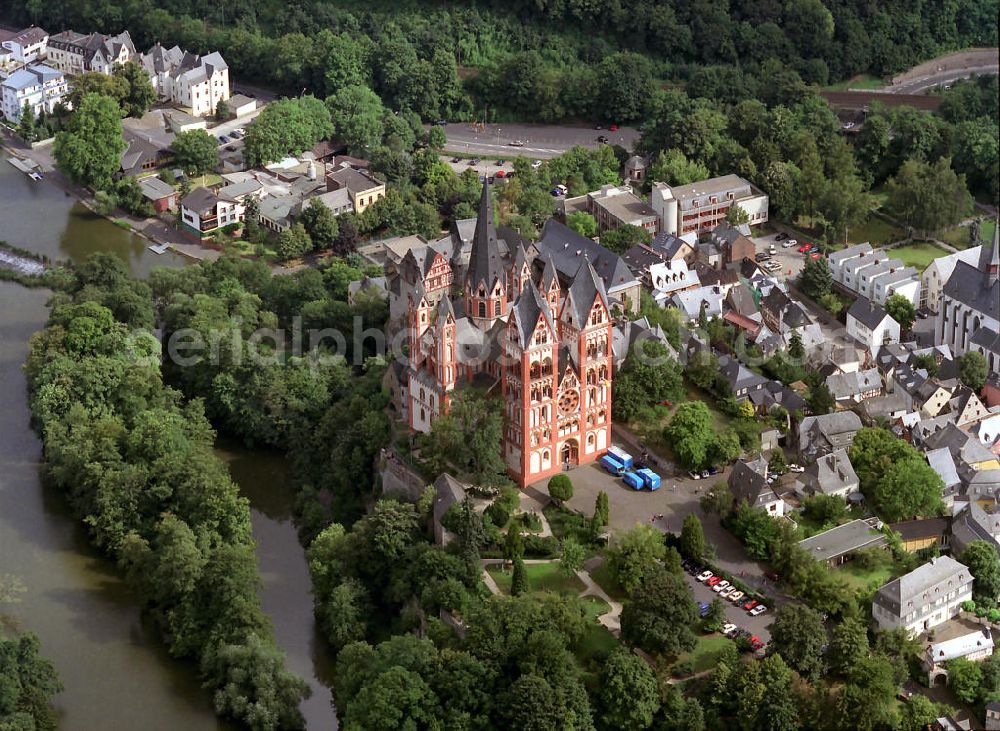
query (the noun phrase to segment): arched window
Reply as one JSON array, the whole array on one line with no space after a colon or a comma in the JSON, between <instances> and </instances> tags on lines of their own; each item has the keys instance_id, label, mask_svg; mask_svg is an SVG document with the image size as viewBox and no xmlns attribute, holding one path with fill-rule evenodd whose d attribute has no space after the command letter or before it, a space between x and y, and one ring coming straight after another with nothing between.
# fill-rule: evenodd
<instances>
[{"instance_id":1,"label":"arched window","mask_svg":"<svg viewBox=\"0 0 1000 731\"><path fill-rule=\"evenodd\" d=\"M593 446L595 443L595 438L594 434L589 434L587 438L587 442L588 446Z\"/></svg>"},{"instance_id":2,"label":"arched window","mask_svg":"<svg viewBox=\"0 0 1000 731\"><path fill-rule=\"evenodd\" d=\"M494 316L499 317L501 314L501 304L499 300L496 300L494 304Z\"/></svg>"},{"instance_id":3,"label":"arched window","mask_svg":"<svg viewBox=\"0 0 1000 731\"><path fill-rule=\"evenodd\" d=\"M485 301L480 300L478 307L478 314L480 318L485 318L487 313Z\"/></svg>"}]
</instances>

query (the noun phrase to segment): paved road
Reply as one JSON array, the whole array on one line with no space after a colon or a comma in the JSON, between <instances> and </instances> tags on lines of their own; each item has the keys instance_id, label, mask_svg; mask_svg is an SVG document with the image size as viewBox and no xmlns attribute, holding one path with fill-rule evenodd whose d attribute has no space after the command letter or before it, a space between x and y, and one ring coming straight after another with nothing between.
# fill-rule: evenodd
<instances>
[{"instance_id":1,"label":"paved road","mask_svg":"<svg viewBox=\"0 0 1000 731\"><path fill-rule=\"evenodd\" d=\"M607 136L610 144L618 144L630 150L635 148L641 133L635 128L623 127L614 132L587 127L569 126L516 124L487 125L485 129L478 129L467 123L451 123L444 126L448 141L446 150L453 153L476 154L496 158L518 155L541 159L556 157L577 145L595 148L599 145L597 138L602 135ZM508 144L517 140L523 141L525 146L515 147Z\"/></svg>"},{"instance_id":2,"label":"paved road","mask_svg":"<svg viewBox=\"0 0 1000 731\"><path fill-rule=\"evenodd\" d=\"M977 75L996 74L1000 71L1000 66L993 64L960 69L950 69L896 84L884 88L885 92L895 94L918 94L936 86L949 85L957 80Z\"/></svg>"}]
</instances>

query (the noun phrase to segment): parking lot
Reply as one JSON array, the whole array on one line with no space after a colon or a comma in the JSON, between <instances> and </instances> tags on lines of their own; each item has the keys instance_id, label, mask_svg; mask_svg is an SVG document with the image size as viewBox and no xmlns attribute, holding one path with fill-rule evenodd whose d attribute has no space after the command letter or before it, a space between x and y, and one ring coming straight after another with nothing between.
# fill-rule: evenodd
<instances>
[{"instance_id":1,"label":"parking lot","mask_svg":"<svg viewBox=\"0 0 1000 731\"><path fill-rule=\"evenodd\" d=\"M608 494L610 525L612 532L623 532L639 523L651 525L664 532L680 533L684 517L693 512L701 520L706 542L714 548L713 564L748 585L768 595L776 606L769 606L768 613L752 618L744 611L727 603L727 618L767 642L769 635L766 628L773 619L774 609L790 599L778 590L765 575L766 567L748 557L739 541L721 526L717 515L704 513L699 500L716 480L726 480L729 470L708 479L695 480L685 475L679 476L670 465L662 465L656 470L662 477L662 487L654 492L632 490L619 478L607 473L597 463L575 467L568 474L574 486L574 497L567 503L568 507L592 515L598 492L603 491ZM693 577L685 574L697 601L709 602L717 595ZM634 455L639 455L639 449L616 436L615 443ZM544 481L534 486L542 493L547 493Z\"/></svg>"},{"instance_id":2,"label":"parking lot","mask_svg":"<svg viewBox=\"0 0 1000 731\"><path fill-rule=\"evenodd\" d=\"M797 240L794 246L786 247L782 245L789 243L789 239L776 240L777 234L771 234L766 236L752 237L758 254L768 251L770 246L774 245L776 253L771 256L771 260L777 261L782 267L773 273L780 278L794 278L800 273L809 255L798 252L798 247L808 242L803 240Z\"/></svg>"}]
</instances>

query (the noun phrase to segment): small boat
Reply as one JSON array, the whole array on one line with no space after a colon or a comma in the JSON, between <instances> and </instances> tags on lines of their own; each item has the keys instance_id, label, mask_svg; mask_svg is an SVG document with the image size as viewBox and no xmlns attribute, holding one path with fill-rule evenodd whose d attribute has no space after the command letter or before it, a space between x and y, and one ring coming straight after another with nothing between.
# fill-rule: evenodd
<instances>
[{"instance_id":1,"label":"small boat","mask_svg":"<svg viewBox=\"0 0 1000 731\"><path fill-rule=\"evenodd\" d=\"M42 173L36 171L28 172L28 177L33 180L39 181L43 179Z\"/></svg>"},{"instance_id":2,"label":"small boat","mask_svg":"<svg viewBox=\"0 0 1000 731\"><path fill-rule=\"evenodd\" d=\"M159 255L166 253L170 248L170 244L166 243L161 244L153 245L148 246L148 249Z\"/></svg>"}]
</instances>

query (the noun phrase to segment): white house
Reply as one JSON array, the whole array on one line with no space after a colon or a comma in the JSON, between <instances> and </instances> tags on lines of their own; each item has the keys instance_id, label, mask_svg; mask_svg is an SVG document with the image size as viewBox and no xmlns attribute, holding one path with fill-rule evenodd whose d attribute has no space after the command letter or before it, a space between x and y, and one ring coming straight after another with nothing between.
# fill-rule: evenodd
<instances>
[{"instance_id":1,"label":"white house","mask_svg":"<svg viewBox=\"0 0 1000 731\"><path fill-rule=\"evenodd\" d=\"M883 345L900 342L900 326L883 308L864 297L859 297L848 310L846 320L847 334L865 346L872 355L876 354Z\"/></svg>"},{"instance_id":2,"label":"white house","mask_svg":"<svg viewBox=\"0 0 1000 731\"><path fill-rule=\"evenodd\" d=\"M962 603L972 599L973 578L968 568L949 556L939 556L911 572L891 581L879 589L873 600L872 613L878 629L885 630L904 628L910 636L916 636L954 617L960 612Z\"/></svg>"},{"instance_id":3,"label":"white house","mask_svg":"<svg viewBox=\"0 0 1000 731\"><path fill-rule=\"evenodd\" d=\"M66 79L63 73L43 64L32 64L13 73L0 84L0 93L2 93L2 110L5 117L13 122L18 122L26 103L36 116L43 110L47 113L52 112L55 106L62 101L68 90Z\"/></svg>"},{"instance_id":4,"label":"white house","mask_svg":"<svg viewBox=\"0 0 1000 731\"><path fill-rule=\"evenodd\" d=\"M952 660L963 658L971 662L981 662L994 654L994 642L991 630L986 627L980 630L968 633L940 642L931 644L926 648L922 663L928 674L928 685L933 687L938 680L947 677L947 663Z\"/></svg>"},{"instance_id":5,"label":"white house","mask_svg":"<svg viewBox=\"0 0 1000 731\"><path fill-rule=\"evenodd\" d=\"M112 36L97 33L83 34L70 30L51 36L48 40L46 55L46 62L53 67L68 74L77 75L87 72L96 72L108 75L112 74L116 66L126 63L136 57L136 50L128 31Z\"/></svg>"},{"instance_id":6,"label":"white house","mask_svg":"<svg viewBox=\"0 0 1000 731\"><path fill-rule=\"evenodd\" d=\"M45 56L49 34L41 28L32 26L21 31L2 43L2 47L9 51L14 62L21 65L30 64Z\"/></svg>"},{"instance_id":7,"label":"white house","mask_svg":"<svg viewBox=\"0 0 1000 731\"><path fill-rule=\"evenodd\" d=\"M980 256L982 246L977 246L937 258L930 263L921 276L921 292L920 305L933 313L937 313L939 308L939 301L945 284L950 277L959 261L975 266Z\"/></svg>"},{"instance_id":8,"label":"white house","mask_svg":"<svg viewBox=\"0 0 1000 731\"><path fill-rule=\"evenodd\" d=\"M850 291L857 293L878 303L883 303L891 295L897 293L907 297L915 306L919 306L921 287L915 268L905 266L900 260L892 258L887 252L880 249L874 251L869 243L861 243L830 254L828 260L834 281Z\"/></svg>"},{"instance_id":9,"label":"white house","mask_svg":"<svg viewBox=\"0 0 1000 731\"><path fill-rule=\"evenodd\" d=\"M228 67L221 54L215 52L202 56L183 51L176 45L168 49L157 43L148 53L142 55L140 61L150 76L150 81L162 101L171 102L187 110L194 116L204 116L214 114L219 102L229 100L231 94Z\"/></svg>"}]
</instances>

